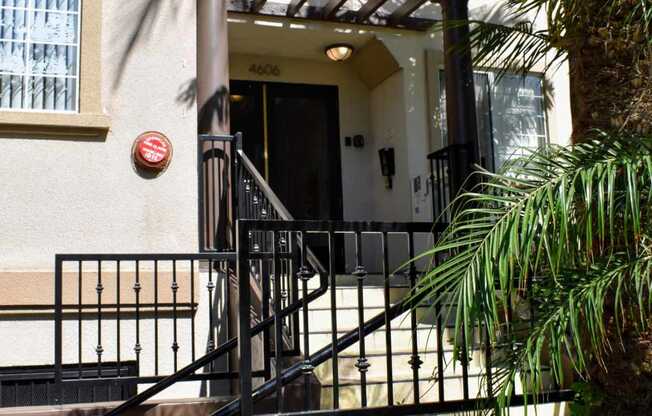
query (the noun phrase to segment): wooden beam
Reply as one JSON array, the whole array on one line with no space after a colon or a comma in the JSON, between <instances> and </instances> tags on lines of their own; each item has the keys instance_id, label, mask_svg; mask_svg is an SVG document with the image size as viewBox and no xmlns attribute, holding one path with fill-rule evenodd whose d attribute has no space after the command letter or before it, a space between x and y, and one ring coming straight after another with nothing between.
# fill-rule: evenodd
<instances>
[{"instance_id":1,"label":"wooden beam","mask_svg":"<svg viewBox=\"0 0 652 416\"><path fill-rule=\"evenodd\" d=\"M405 0L405 2L394 11L390 16L388 20L393 24L399 23L410 15L424 4L430 0Z\"/></svg>"},{"instance_id":2,"label":"wooden beam","mask_svg":"<svg viewBox=\"0 0 652 416\"><path fill-rule=\"evenodd\" d=\"M337 12L347 0L330 0L323 9L322 16L322 18L327 19L333 19L335 16Z\"/></svg>"},{"instance_id":3,"label":"wooden beam","mask_svg":"<svg viewBox=\"0 0 652 416\"><path fill-rule=\"evenodd\" d=\"M267 0L253 0L250 8L251 12L256 13L258 13L264 6Z\"/></svg>"},{"instance_id":4,"label":"wooden beam","mask_svg":"<svg viewBox=\"0 0 652 416\"><path fill-rule=\"evenodd\" d=\"M368 0L359 10L357 13L356 22L361 23L367 21L372 14L379 8L384 4L385 4L387 0Z\"/></svg>"},{"instance_id":5,"label":"wooden beam","mask_svg":"<svg viewBox=\"0 0 652 416\"><path fill-rule=\"evenodd\" d=\"M299 11L306 1L307 0L292 0L290 4L288 6L286 14L289 17L294 17L298 11Z\"/></svg>"}]
</instances>

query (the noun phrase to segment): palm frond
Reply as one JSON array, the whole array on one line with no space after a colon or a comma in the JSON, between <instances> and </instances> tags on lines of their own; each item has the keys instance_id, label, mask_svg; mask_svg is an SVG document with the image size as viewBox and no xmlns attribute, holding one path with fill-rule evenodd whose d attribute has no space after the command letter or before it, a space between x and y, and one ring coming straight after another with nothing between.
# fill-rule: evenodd
<instances>
[{"instance_id":1,"label":"palm frond","mask_svg":"<svg viewBox=\"0 0 652 416\"><path fill-rule=\"evenodd\" d=\"M456 357L462 346L471 347L468 328L486 327L492 344L498 346L504 333L516 336L516 327L508 318L515 298L528 298L536 302L536 318L522 336L524 341L501 376L497 377L502 399L507 401L518 374L527 391L541 390L545 365L550 365L555 379L562 383L564 366L570 365L577 374L586 374L588 363L598 361L612 346L605 342L605 305L611 299L617 326L626 321L625 314L633 304L642 320L646 318L649 304L651 257L649 236L652 225L649 219L652 176L652 139L608 136L599 132L594 139L570 148L550 147L534 152L531 156L513 161L500 173L481 172L484 180L471 192L461 195L455 203L459 208L441 240L426 255L446 258L424 276L415 297L439 300L453 293L457 306L455 313Z\"/></svg>"}]
</instances>

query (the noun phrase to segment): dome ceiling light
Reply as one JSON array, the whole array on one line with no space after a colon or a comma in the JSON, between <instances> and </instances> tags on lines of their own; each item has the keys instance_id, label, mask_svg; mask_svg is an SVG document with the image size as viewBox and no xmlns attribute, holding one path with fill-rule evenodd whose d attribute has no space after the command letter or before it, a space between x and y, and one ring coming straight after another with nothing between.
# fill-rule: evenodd
<instances>
[{"instance_id":1,"label":"dome ceiling light","mask_svg":"<svg viewBox=\"0 0 652 416\"><path fill-rule=\"evenodd\" d=\"M344 61L348 59L352 56L354 49L351 45L345 44L335 44L329 46L325 49L325 53L329 59L338 62Z\"/></svg>"}]
</instances>

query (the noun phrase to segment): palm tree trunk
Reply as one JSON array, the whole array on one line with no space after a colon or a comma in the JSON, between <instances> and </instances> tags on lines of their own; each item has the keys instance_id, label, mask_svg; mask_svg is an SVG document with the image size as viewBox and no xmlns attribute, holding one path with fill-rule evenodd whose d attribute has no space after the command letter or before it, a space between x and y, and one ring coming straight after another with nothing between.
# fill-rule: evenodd
<instances>
[{"instance_id":1,"label":"palm tree trunk","mask_svg":"<svg viewBox=\"0 0 652 416\"><path fill-rule=\"evenodd\" d=\"M602 0L586 0L582 5L583 10L577 14L576 32L571 37L573 44L570 48L569 57L571 69L571 86L575 141L584 136L592 129L601 129L605 131L644 134L652 132L652 54L648 43L650 34L641 25L629 25L624 16L634 6L631 0L622 0L622 7L620 11L610 11L603 7L606 2Z\"/></svg>"}]
</instances>

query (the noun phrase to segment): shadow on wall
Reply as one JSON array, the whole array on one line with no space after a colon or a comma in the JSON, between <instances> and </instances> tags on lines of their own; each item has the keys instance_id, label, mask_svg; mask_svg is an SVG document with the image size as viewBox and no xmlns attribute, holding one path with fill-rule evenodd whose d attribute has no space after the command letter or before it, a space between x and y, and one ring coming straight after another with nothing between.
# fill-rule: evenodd
<instances>
[{"instance_id":1,"label":"shadow on wall","mask_svg":"<svg viewBox=\"0 0 652 416\"><path fill-rule=\"evenodd\" d=\"M134 51L137 44L142 40L151 35L164 10L175 16L179 16L180 2L173 0L145 0L137 13L137 16L131 25L131 29L125 32L121 32L120 39L115 39L119 42L113 42L113 44L119 44L124 42L124 47L121 52L120 61L120 66L116 72L113 84L114 90L120 84L127 63ZM122 33L126 33L126 39L123 40Z\"/></svg>"},{"instance_id":2,"label":"shadow on wall","mask_svg":"<svg viewBox=\"0 0 652 416\"><path fill-rule=\"evenodd\" d=\"M163 15L171 15L178 19L181 12L181 2L174 0L144 0L136 13L136 17L131 25L131 29L127 31L126 37L117 40L114 44L124 44L119 57L119 64L113 80L113 88L117 89L122 79L127 63L133 54L138 43L142 41L151 40L155 28ZM222 85L213 93L205 104L199 109L198 120L199 131L208 131L215 121L220 124L224 124L229 118L229 93L228 86ZM179 94L176 101L190 107L197 101L197 79L195 78L187 81L179 87Z\"/></svg>"}]
</instances>

